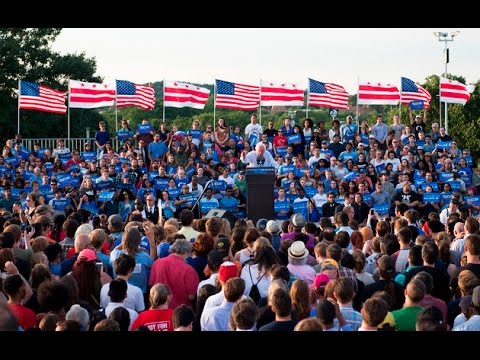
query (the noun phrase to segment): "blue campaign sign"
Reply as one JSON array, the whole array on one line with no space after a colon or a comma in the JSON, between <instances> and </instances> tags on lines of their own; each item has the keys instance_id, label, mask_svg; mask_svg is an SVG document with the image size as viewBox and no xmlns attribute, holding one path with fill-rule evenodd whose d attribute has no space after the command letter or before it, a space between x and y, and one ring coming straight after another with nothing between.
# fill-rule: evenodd
<instances>
[{"instance_id":1,"label":"blue campaign sign","mask_svg":"<svg viewBox=\"0 0 480 360\"><path fill-rule=\"evenodd\" d=\"M61 188L65 187L65 186L69 185L72 178L72 176L68 175L61 174L65 176L59 176L60 174L57 175L58 186Z\"/></svg>"},{"instance_id":2,"label":"blue campaign sign","mask_svg":"<svg viewBox=\"0 0 480 360\"><path fill-rule=\"evenodd\" d=\"M285 181L282 186L283 186L284 189L288 190L290 187L292 183L292 181Z\"/></svg>"},{"instance_id":3,"label":"blue campaign sign","mask_svg":"<svg viewBox=\"0 0 480 360\"><path fill-rule=\"evenodd\" d=\"M388 204L374 204L373 209L380 215L387 215L388 213Z\"/></svg>"},{"instance_id":4,"label":"blue campaign sign","mask_svg":"<svg viewBox=\"0 0 480 360\"><path fill-rule=\"evenodd\" d=\"M275 149L276 153L277 154L281 156L282 157L284 157L285 156L287 151L286 147L279 147Z\"/></svg>"},{"instance_id":5,"label":"blue campaign sign","mask_svg":"<svg viewBox=\"0 0 480 360\"><path fill-rule=\"evenodd\" d=\"M75 172L79 172L79 168L78 164L71 164L69 167L69 171L70 173Z\"/></svg>"},{"instance_id":6,"label":"blue campaign sign","mask_svg":"<svg viewBox=\"0 0 480 360\"><path fill-rule=\"evenodd\" d=\"M2 165L0 167L0 173L1 175L6 174L9 172L8 168L6 166Z\"/></svg>"},{"instance_id":7,"label":"blue campaign sign","mask_svg":"<svg viewBox=\"0 0 480 360\"><path fill-rule=\"evenodd\" d=\"M295 213L299 213L303 214L307 219L308 215L308 205L307 201L301 201L299 202L293 202L292 206L294 214Z\"/></svg>"},{"instance_id":8,"label":"blue campaign sign","mask_svg":"<svg viewBox=\"0 0 480 360\"><path fill-rule=\"evenodd\" d=\"M417 146L421 146L423 147L425 145L426 141L424 140L416 140L415 143Z\"/></svg>"},{"instance_id":9,"label":"blue campaign sign","mask_svg":"<svg viewBox=\"0 0 480 360\"><path fill-rule=\"evenodd\" d=\"M45 155L45 150L48 148L40 148L37 153L37 154L39 158L43 159Z\"/></svg>"},{"instance_id":10,"label":"blue campaign sign","mask_svg":"<svg viewBox=\"0 0 480 360\"><path fill-rule=\"evenodd\" d=\"M154 186L155 190L163 190L167 188L169 180L167 179L155 179L154 182Z\"/></svg>"},{"instance_id":11,"label":"blue campaign sign","mask_svg":"<svg viewBox=\"0 0 480 360\"><path fill-rule=\"evenodd\" d=\"M20 193L23 189L16 188L12 188L12 192L11 193L12 199L17 200L19 198L20 194Z\"/></svg>"},{"instance_id":12,"label":"blue campaign sign","mask_svg":"<svg viewBox=\"0 0 480 360\"><path fill-rule=\"evenodd\" d=\"M69 152L67 153L63 153L58 155L59 158L63 161L63 160L67 160L68 161L71 157L71 153Z\"/></svg>"},{"instance_id":13,"label":"blue campaign sign","mask_svg":"<svg viewBox=\"0 0 480 360\"><path fill-rule=\"evenodd\" d=\"M370 204L372 200L371 199L371 194L369 193L362 193L363 201L364 202L368 204Z\"/></svg>"},{"instance_id":14,"label":"blue campaign sign","mask_svg":"<svg viewBox=\"0 0 480 360\"><path fill-rule=\"evenodd\" d=\"M114 193L115 192L109 191L101 191L98 196L98 201L109 201L113 199Z\"/></svg>"},{"instance_id":15,"label":"blue campaign sign","mask_svg":"<svg viewBox=\"0 0 480 360\"><path fill-rule=\"evenodd\" d=\"M290 211L290 203L286 201L275 201L274 204L274 213L278 213L281 211Z\"/></svg>"},{"instance_id":16,"label":"blue campaign sign","mask_svg":"<svg viewBox=\"0 0 480 360\"><path fill-rule=\"evenodd\" d=\"M248 139L252 147L255 146L258 141L258 134L256 133L252 133L250 134Z\"/></svg>"},{"instance_id":17,"label":"blue campaign sign","mask_svg":"<svg viewBox=\"0 0 480 360\"><path fill-rule=\"evenodd\" d=\"M81 208L89 211L93 215L98 215L99 213L99 209L92 203L82 203Z\"/></svg>"},{"instance_id":18,"label":"blue campaign sign","mask_svg":"<svg viewBox=\"0 0 480 360\"><path fill-rule=\"evenodd\" d=\"M304 188L306 193L309 197L313 197L317 192L317 190L313 187L306 187Z\"/></svg>"},{"instance_id":19,"label":"blue campaign sign","mask_svg":"<svg viewBox=\"0 0 480 360\"><path fill-rule=\"evenodd\" d=\"M437 144L438 149L447 149L451 148L451 143L453 142L449 141L438 141Z\"/></svg>"},{"instance_id":20,"label":"blue campaign sign","mask_svg":"<svg viewBox=\"0 0 480 360\"><path fill-rule=\"evenodd\" d=\"M195 173L196 171L196 168L195 167L191 167L186 170L186 174L189 178L190 180Z\"/></svg>"},{"instance_id":21,"label":"blue campaign sign","mask_svg":"<svg viewBox=\"0 0 480 360\"><path fill-rule=\"evenodd\" d=\"M28 170L24 170L23 174L23 178L26 180L30 180L31 177L35 175L34 174L32 171Z\"/></svg>"},{"instance_id":22,"label":"blue campaign sign","mask_svg":"<svg viewBox=\"0 0 480 360\"><path fill-rule=\"evenodd\" d=\"M183 194L179 195L179 199L182 200L187 199L187 201L186 205L194 205L197 199L197 196L195 194L189 193L191 194Z\"/></svg>"},{"instance_id":23,"label":"blue campaign sign","mask_svg":"<svg viewBox=\"0 0 480 360\"><path fill-rule=\"evenodd\" d=\"M174 189L169 189L167 190L169 194L171 199L175 199L180 193L180 189L176 188L172 188Z\"/></svg>"},{"instance_id":24,"label":"blue campaign sign","mask_svg":"<svg viewBox=\"0 0 480 360\"><path fill-rule=\"evenodd\" d=\"M452 191L459 191L461 187L461 185L460 181L449 181L448 183L451 185Z\"/></svg>"},{"instance_id":25,"label":"blue campaign sign","mask_svg":"<svg viewBox=\"0 0 480 360\"><path fill-rule=\"evenodd\" d=\"M17 163L17 159L14 157L7 157L9 158L4 158L4 161L5 163L15 165Z\"/></svg>"},{"instance_id":26,"label":"blue campaign sign","mask_svg":"<svg viewBox=\"0 0 480 360\"><path fill-rule=\"evenodd\" d=\"M472 156L464 156L463 158L465 159L468 166L472 166L473 163Z\"/></svg>"},{"instance_id":27,"label":"blue campaign sign","mask_svg":"<svg viewBox=\"0 0 480 360\"><path fill-rule=\"evenodd\" d=\"M452 196L452 193L446 194L448 193L443 193L442 195L441 193L441 198L444 204L449 204L451 200Z\"/></svg>"},{"instance_id":28,"label":"blue campaign sign","mask_svg":"<svg viewBox=\"0 0 480 360\"><path fill-rule=\"evenodd\" d=\"M467 204L471 205L480 206L480 196L476 195L478 196L465 196L464 199L467 203Z\"/></svg>"},{"instance_id":29,"label":"blue campaign sign","mask_svg":"<svg viewBox=\"0 0 480 360\"><path fill-rule=\"evenodd\" d=\"M441 194L433 192L431 193L424 193L423 196L423 202L426 203L432 202L435 203L439 203L441 198Z\"/></svg>"},{"instance_id":30,"label":"blue campaign sign","mask_svg":"<svg viewBox=\"0 0 480 360\"><path fill-rule=\"evenodd\" d=\"M384 163L376 166L375 167L376 171L379 175L381 172L382 171L383 171L385 167L385 164Z\"/></svg>"},{"instance_id":31,"label":"blue campaign sign","mask_svg":"<svg viewBox=\"0 0 480 360\"><path fill-rule=\"evenodd\" d=\"M414 170L414 172L413 176L414 180L423 179L424 179L421 174L420 170L416 169L418 170Z\"/></svg>"},{"instance_id":32,"label":"blue campaign sign","mask_svg":"<svg viewBox=\"0 0 480 360\"><path fill-rule=\"evenodd\" d=\"M143 124L138 124L137 127L137 131L141 134L151 133L149 132L152 131L152 128L150 124L141 125Z\"/></svg>"},{"instance_id":33,"label":"blue campaign sign","mask_svg":"<svg viewBox=\"0 0 480 360\"><path fill-rule=\"evenodd\" d=\"M294 200L300 196L297 194L288 193L287 192L286 197L292 204Z\"/></svg>"},{"instance_id":34,"label":"blue campaign sign","mask_svg":"<svg viewBox=\"0 0 480 360\"><path fill-rule=\"evenodd\" d=\"M119 157L118 160L121 164L126 163L130 164L130 159L126 158Z\"/></svg>"},{"instance_id":35,"label":"blue campaign sign","mask_svg":"<svg viewBox=\"0 0 480 360\"><path fill-rule=\"evenodd\" d=\"M203 201L199 203L201 204L200 205L201 213L204 214L208 213L210 210L217 207L217 203L212 201Z\"/></svg>"},{"instance_id":36,"label":"blue campaign sign","mask_svg":"<svg viewBox=\"0 0 480 360\"><path fill-rule=\"evenodd\" d=\"M299 133L295 134L294 134L287 137L288 143L288 144L292 144L296 142L301 142L301 138Z\"/></svg>"},{"instance_id":37,"label":"blue campaign sign","mask_svg":"<svg viewBox=\"0 0 480 360\"><path fill-rule=\"evenodd\" d=\"M289 166L284 166L280 167L280 175L288 174L290 172L294 172L295 174L296 168L294 165L287 165Z\"/></svg>"},{"instance_id":38,"label":"blue campaign sign","mask_svg":"<svg viewBox=\"0 0 480 360\"><path fill-rule=\"evenodd\" d=\"M444 182L445 182L453 177L453 174L450 172L440 172L439 177L439 181Z\"/></svg>"},{"instance_id":39,"label":"blue campaign sign","mask_svg":"<svg viewBox=\"0 0 480 360\"><path fill-rule=\"evenodd\" d=\"M422 190L426 190L424 189L428 186L431 186L433 191L434 192L438 192L438 183L436 182L423 182L421 185Z\"/></svg>"},{"instance_id":40,"label":"blue campaign sign","mask_svg":"<svg viewBox=\"0 0 480 360\"><path fill-rule=\"evenodd\" d=\"M215 192L220 191L225 191L226 189L226 185L227 185L225 181L221 180L216 180L212 182L214 189Z\"/></svg>"},{"instance_id":41,"label":"blue campaign sign","mask_svg":"<svg viewBox=\"0 0 480 360\"><path fill-rule=\"evenodd\" d=\"M201 139L202 137L203 130L202 132L202 130L198 130L192 129L188 131L188 134L192 136L193 139Z\"/></svg>"},{"instance_id":42,"label":"blue campaign sign","mask_svg":"<svg viewBox=\"0 0 480 360\"><path fill-rule=\"evenodd\" d=\"M424 101L422 100L417 100L413 101L410 101L409 105L411 110L419 110L424 108Z\"/></svg>"},{"instance_id":43,"label":"blue campaign sign","mask_svg":"<svg viewBox=\"0 0 480 360\"><path fill-rule=\"evenodd\" d=\"M120 214L121 218L122 216L122 221L126 221L127 218L131 211L131 208L130 207L126 207Z\"/></svg>"},{"instance_id":44,"label":"blue campaign sign","mask_svg":"<svg viewBox=\"0 0 480 360\"><path fill-rule=\"evenodd\" d=\"M117 134L117 138L120 140L125 140L129 138L130 138L130 136L129 132L125 131L120 132L119 130L116 134Z\"/></svg>"},{"instance_id":45,"label":"blue campaign sign","mask_svg":"<svg viewBox=\"0 0 480 360\"><path fill-rule=\"evenodd\" d=\"M87 161L88 160L92 160L96 158L96 154L97 153L89 151L91 152L81 152L81 158Z\"/></svg>"},{"instance_id":46,"label":"blue campaign sign","mask_svg":"<svg viewBox=\"0 0 480 360\"><path fill-rule=\"evenodd\" d=\"M62 199L56 200L56 199L52 201L52 206L53 210L58 211L64 211L67 206L68 206L69 200L67 199Z\"/></svg>"}]
</instances>

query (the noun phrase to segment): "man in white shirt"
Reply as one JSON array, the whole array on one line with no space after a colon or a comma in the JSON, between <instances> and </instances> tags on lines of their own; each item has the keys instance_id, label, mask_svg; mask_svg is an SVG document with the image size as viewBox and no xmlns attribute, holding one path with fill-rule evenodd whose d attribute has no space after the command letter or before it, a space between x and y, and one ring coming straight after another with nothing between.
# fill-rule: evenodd
<instances>
[{"instance_id":1,"label":"man in white shirt","mask_svg":"<svg viewBox=\"0 0 480 360\"><path fill-rule=\"evenodd\" d=\"M245 130L245 134L246 140L250 140L250 136L251 134L255 134L256 135L256 139L251 144L252 147L256 145L260 138L260 134L264 131L263 130L261 125L257 123L257 116L254 114L252 114L250 119L251 123L246 126Z\"/></svg>"},{"instance_id":2,"label":"man in white shirt","mask_svg":"<svg viewBox=\"0 0 480 360\"><path fill-rule=\"evenodd\" d=\"M244 157L243 162L249 165L246 167L276 167L277 164L270 153L266 151L266 146L262 143L258 143L255 148L256 149L251 151Z\"/></svg>"}]
</instances>

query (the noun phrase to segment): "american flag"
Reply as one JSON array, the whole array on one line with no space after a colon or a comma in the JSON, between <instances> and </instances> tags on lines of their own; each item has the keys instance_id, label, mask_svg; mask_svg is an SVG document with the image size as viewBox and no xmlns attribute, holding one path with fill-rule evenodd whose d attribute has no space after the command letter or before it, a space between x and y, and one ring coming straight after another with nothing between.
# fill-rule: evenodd
<instances>
[{"instance_id":1,"label":"american flag","mask_svg":"<svg viewBox=\"0 0 480 360\"><path fill-rule=\"evenodd\" d=\"M307 103L307 106L326 107L340 109L344 109L348 108L348 101L349 95L342 86L337 84L331 83L325 83L314 80L309 78L309 91Z\"/></svg>"},{"instance_id":2,"label":"american flag","mask_svg":"<svg viewBox=\"0 0 480 360\"><path fill-rule=\"evenodd\" d=\"M190 107L203 110L208 99L210 91L209 89L186 83L175 81L165 81L164 86L164 107L175 107L177 108Z\"/></svg>"},{"instance_id":3,"label":"american flag","mask_svg":"<svg viewBox=\"0 0 480 360\"><path fill-rule=\"evenodd\" d=\"M404 104L409 105L411 101L418 101L420 100L424 102L424 108L429 110L430 106L429 103L432 97L430 93L424 88L418 84L416 84L411 80L402 76L401 81L401 103Z\"/></svg>"},{"instance_id":4,"label":"american flag","mask_svg":"<svg viewBox=\"0 0 480 360\"><path fill-rule=\"evenodd\" d=\"M133 83L129 81L120 80L116 80L117 103L117 107L128 107L135 106L145 110L150 110L154 108L155 104L155 92L153 87L138 85Z\"/></svg>"},{"instance_id":5,"label":"american flag","mask_svg":"<svg viewBox=\"0 0 480 360\"><path fill-rule=\"evenodd\" d=\"M440 101L448 103L455 103L464 105L469 100L470 96L470 90L468 86L461 83L457 81L448 79L442 77L440 80Z\"/></svg>"},{"instance_id":6,"label":"american flag","mask_svg":"<svg viewBox=\"0 0 480 360\"><path fill-rule=\"evenodd\" d=\"M387 84L376 83L366 82L368 83L359 84L358 97L358 104L377 105L398 105L400 98L400 93L397 87L393 85Z\"/></svg>"},{"instance_id":7,"label":"american flag","mask_svg":"<svg viewBox=\"0 0 480 360\"><path fill-rule=\"evenodd\" d=\"M116 90L114 84L108 84L92 83L74 80L69 80L69 108L94 108L110 106L114 104L116 94Z\"/></svg>"},{"instance_id":8,"label":"american flag","mask_svg":"<svg viewBox=\"0 0 480 360\"><path fill-rule=\"evenodd\" d=\"M50 112L64 114L67 112L67 107L65 103L67 92L55 90L40 84L26 81L20 81L19 97L20 101L19 103L20 109L36 110L46 112Z\"/></svg>"},{"instance_id":9,"label":"american flag","mask_svg":"<svg viewBox=\"0 0 480 360\"><path fill-rule=\"evenodd\" d=\"M261 87L260 106L303 106L304 102L304 90L299 88L296 84L284 83L262 82Z\"/></svg>"},{"instance_id":10,"label":"american flag","mask_svg":"<svg viewBox=\"0 0 480 360\"><path fill-rule=\"evenodd\" d=\"M260 95L260 87L256 86L240 84L220 80L216 80L216 99L215 108L222 108L242 110L254 110L259 107Z\"/></svg>"}]
</instances>

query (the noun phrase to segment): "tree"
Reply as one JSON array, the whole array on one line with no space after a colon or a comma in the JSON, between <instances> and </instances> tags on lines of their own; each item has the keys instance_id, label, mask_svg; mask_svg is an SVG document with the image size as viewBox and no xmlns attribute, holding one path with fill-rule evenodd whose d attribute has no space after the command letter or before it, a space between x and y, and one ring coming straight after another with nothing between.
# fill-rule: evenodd
<instances>
[{"instance_id":1,"label":"tree","mask_svg":"<svg viewBox=\"0 0 480 360\"><path fill-rule=\"evenodd\" d=\"M87 58L85 53L61 55L51 50L51 44L62 31L58 28L30 28L26 29L14 28L0 28L0 105L2 109L0 120L2 143L8 138L12 138L17 131L18 81L23 79L29 81L38 82L59 90L66 90L70 79L98 82L102 78L93 76L96 71L96 62L94 58ZM67 135L67 116L28 110L21 110L20 115L21 132L24 138L33 137L55 137ZM84 136L84 127L96 125L101 117L95 110L87 110L73 109L71 112L73 136Z\"/></svg>"}]
</instances>

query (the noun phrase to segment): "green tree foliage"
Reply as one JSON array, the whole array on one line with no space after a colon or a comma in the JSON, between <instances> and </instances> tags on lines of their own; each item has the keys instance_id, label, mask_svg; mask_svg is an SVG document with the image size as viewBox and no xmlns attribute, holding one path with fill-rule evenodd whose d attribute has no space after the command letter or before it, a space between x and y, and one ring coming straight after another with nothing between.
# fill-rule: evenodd
<instances>
[{"instance_id":1,"label":"green tree foliage","mask_svg":"<svg viewBox=\"0 0 480 360\"><path fill-rule=\"evenodd\" d=\"M85 53L61 55L51 50L51 44L62 31L57 28L32 28L28 29L6 28L0 28L0 105L2 109L0 113L1 139L3 143L7 138L11 138L17 131L18 88L19 80L38 82L59 90L67 90L69 79L99 82L102 78L93 76L96 70L96 62L94 58L87 58ZM67 135L67 116L28 110L21 110L20 115L20 125L21 133L24 138L33 137L55 137ZM96 110L71 109L71 137L85 136L85 127L95 126L102 117Z\"/></svg>"}]
</instances>

